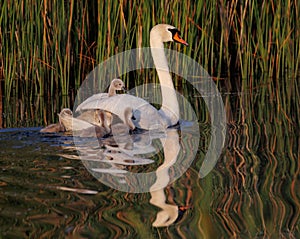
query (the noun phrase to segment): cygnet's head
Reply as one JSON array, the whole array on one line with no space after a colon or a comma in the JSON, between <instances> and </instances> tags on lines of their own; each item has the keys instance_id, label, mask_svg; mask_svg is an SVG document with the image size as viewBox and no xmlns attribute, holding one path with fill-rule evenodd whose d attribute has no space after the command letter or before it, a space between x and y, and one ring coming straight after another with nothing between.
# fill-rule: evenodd
<instances>
[{"instance_id":1,"label":"cygnet's head","mask_svg":"<svg viewBox=\"0 0 300 239\"><path fill-rule=\"evenodd\" d=\"M113 79L110 86L113 87L114 90L123 90L125 89L125 85L123 81L120 79Z\"/></svg>"},{"instance_id":2,"label":"cygnet's head","mask_svg":"<svg viewBox=\"0 0 300 239\"><path fill-rule=\"evenodd\" d=\"M158 24L152 28L150 34L150 38L160 40L158 41L165 42L177 42L182 44L188 46L188 43L184 40L181 38L180 34L181 34L179 30L175 27L171 25L165 24Z\"/></svg>"},{"instance_id":3,"label":"cygnet's head","mask_svg":"<svg viewBox=\"0 0 300 239\"><path fill-rule=\"evenodd\" d=\"M59 114L61 116L72 116L73 115L72 111L68 108L63 108Z\"/></svg>"}]
</instances>

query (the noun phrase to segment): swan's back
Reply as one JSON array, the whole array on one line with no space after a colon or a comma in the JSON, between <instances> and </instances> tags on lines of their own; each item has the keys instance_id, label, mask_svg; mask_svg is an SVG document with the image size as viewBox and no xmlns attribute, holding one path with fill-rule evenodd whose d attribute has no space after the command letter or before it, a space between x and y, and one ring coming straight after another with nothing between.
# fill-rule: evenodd
<instances>
[{"instance_id":1,"label":"swan's back","mask_svg":"<svg viewBox=\"0 0 300 239\"><path fill-rule=\"evenodd\" d=\"M161 116L158 112L156 108L155 108L148 102L141 98L134 96L126 94L119 94L114 96L108 97L99 97L104 93L98 94L92 96L85 101L77 107L76 111L92 109L99 109L107 111L119 116L123 122L127 122L126 121L124 113L128 107L131 107L133 111L133 117L132 121L137 128L145 129L150 130L148 129L166 128L166 122Z\"/></svg>"}]
</instances>

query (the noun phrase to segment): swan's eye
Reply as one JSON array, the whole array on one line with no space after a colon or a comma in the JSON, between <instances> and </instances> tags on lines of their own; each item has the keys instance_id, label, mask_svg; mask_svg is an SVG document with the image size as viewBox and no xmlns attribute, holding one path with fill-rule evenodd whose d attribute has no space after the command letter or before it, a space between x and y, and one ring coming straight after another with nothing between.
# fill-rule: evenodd
<instances>
[{"instance_id":1,"label":"swan's eye","mask_svg":"<svg viewBox=\"0 0 300 239\"><path fill-rule=\"evenodd\" d=\"M171 28L167 29L172 33L172 39L174 37L177 32L179 35L181 34L179 30L175 28Z\"/></svg>"},{"instance_id":2,"label":"swan's eye","mask_svg":"<svg viewBox=\"0 0 300 239\"><path fill-rule=\"evenodd\" d=\"M175 29L168 29L172 34L172 38L174 41L182 44L188 46L188 43L184 40L182 39L180 35L181 35L180 31L178 29L174 28Z\"/></svg>"}]
</instances>

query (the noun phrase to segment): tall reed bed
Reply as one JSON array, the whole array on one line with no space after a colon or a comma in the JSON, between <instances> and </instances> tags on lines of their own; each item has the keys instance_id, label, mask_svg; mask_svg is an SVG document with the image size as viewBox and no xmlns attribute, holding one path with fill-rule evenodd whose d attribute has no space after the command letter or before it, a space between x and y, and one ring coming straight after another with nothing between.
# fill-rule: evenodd
<instances>
[{"instance_id":1,"label":"tall reed bed","mask_svg":"<svg viewBox=\"0 0 300 239\"><path fill-rule=\"evenodd\" d=\"M91 70L100 62L117 53L134 48L149 46L149 32L152 26L158 23L169 23L178 27L182 32L183 37L191 44L187 49L173 44L166 47L175 48L199 62L220 84L227 91L246 91L252 93L261 88L262 99L267 95L278 102L278 111L282 111L288 117L299 102L299 87L296 79L299 75L300 47L300 20L299 16L300 4L297 0L245 1L226 1L222 0L204 1L143 1L130 0L116 1L110 0L86 1L56 1L11 0L4 1L0 17L1 30L0 61L0 71L2 92L5 98L4 111L6 117L16 116L15 126L21 125L20 118L31 119L29 124L40 124L55 120L54 112L71 105L77 90L87 74ZM152 75L148 74L142 78L138 74L132 84L139 84L143 81L153 82ZM55 106L49 103L56 95L63 96ZM181 81L175 79L175 84L180 87ZM246 106L251 103L241 101L241 105ZM17 103L11 104L12 96ZM18 108L15 104L24 104ZM36 99L43 96L42 100Z\"/></svg>"}]
</instances>

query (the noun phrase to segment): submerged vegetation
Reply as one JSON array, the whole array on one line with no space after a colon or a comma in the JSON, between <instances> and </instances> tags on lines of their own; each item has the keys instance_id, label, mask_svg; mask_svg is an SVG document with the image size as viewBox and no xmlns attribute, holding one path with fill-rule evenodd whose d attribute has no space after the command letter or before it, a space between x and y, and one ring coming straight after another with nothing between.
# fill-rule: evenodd
<instances>
[{"instance_id":1,"label":"submerged vegetation","mask_svg":"<svg viewBox=\"0 0 300 239\"><path fill-rule=\"evenodd\" d=\"M59 110L63 107L71 106L77 90L88 73L99 63L117 53L134 48L149 46L149 31L156 23L168 23L178 27L182 31L182 35L191 45L187 48L171 45L197 61L212 75L224 92L247 92L251 99L240 99L239 106L254 106L265 100L276 101L278 111L285 115L288 121L295 121L299 116L299 83L295 80L299 77L300 45L300 2L295 0L247 1L184 1L137 1L133 0L115 1L110 0L104 1L54 1L10 0L4 1L0 15L1 32L0 59L0 93L4 100L3 107L4 127L40 125L54 121ZM174 82L177 86L181 82ZM238 117L243 117L243 113Z\"/></svg>"}]
</instances>

